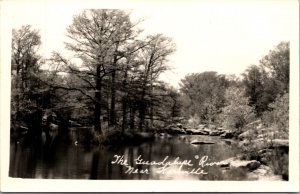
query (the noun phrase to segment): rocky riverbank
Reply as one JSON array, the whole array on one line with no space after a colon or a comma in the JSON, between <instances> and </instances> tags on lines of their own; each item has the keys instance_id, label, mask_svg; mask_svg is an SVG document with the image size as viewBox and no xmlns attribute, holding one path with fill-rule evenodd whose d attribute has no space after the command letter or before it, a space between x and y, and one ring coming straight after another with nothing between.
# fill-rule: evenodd
<instances>
[{"instance_id":1,"label":"rocky riverbank","mask_svg":"<svg viewBox=\"0 0 300 194\"><path fill-rule=\"evenodd\" d=\"M213 125L206 125L202 124L192 128L184 126L181 124L168 125L163 131L169 135L180 134L208 136L217 136L221 139L227 139L234 142L241 151L241 154L237 157L228 159L223 161L221 166L224 171L229 170L242 168L247 170L247 175L249 180L288 180L288 164L289 140L280 138L279 132L274 129L266 127L262 123L260 119L249 124L242 130L238 132ZM217 142L198 140L197 138L190 142L190 143L194 145L213 144Z\"/></svg>"},{"instance_id":2,"label":"rocky riverbank","mask_svg":"<svg viewBox=\"0 0 300 194\"><path fill-rule=\"evenodd\" d=\"M244 160L240 158L242 157L233 157L235 158L230 158L226 160L222 161L220 165L224 173L225 172L229 170L236 170L240 169L242 170L246 170L247 174L247 176L246 174L248 180L262 180L275 181L284 180L281 175L276 175L272 169L268 166L263 164L260 162L256 160Z\"/></svg>"}]
</instances>

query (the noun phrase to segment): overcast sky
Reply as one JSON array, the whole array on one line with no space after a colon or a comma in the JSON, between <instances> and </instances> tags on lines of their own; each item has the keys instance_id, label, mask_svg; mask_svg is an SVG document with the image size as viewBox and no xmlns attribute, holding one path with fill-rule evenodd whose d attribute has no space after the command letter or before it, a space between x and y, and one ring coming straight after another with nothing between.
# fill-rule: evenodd
<instances>
[{"instance_id":1,"label":"overcast sky","mask_svg":"<svg viewBox=\"0 0 300 194\"><path fill-rule=\"evenodd\" d=\"M60 3L50 3L50 1L26 1L26 3L19 1L15 1L11 5L10 10L11 21L12 27L17 28L25 24L30 24L35 28L39 29L42 37L42 42L43 46L41 52L44 56L50 56L51 51L55 51L64 52L65 31L67 26L72 23L72 16L83 8L126 8L132 9L132 19L145 18L144 22L140 24L140 28L144 29L146 33L162 33L166 36L172 37L177 46L177 50L169 59L169 64L173 69L169 73L165 74L164 79L174 86L178 86L179 81L188 73L208 71L216 71L222 74L234 74L238 75L244 71L250 64L258 64L259 60L281 41L291 41L295 35L295 22L298 16L297 7L299 2L290 0L274 1L202 1L198 0L176 1L151 1L141 3L141 1L98 1L80 1L77 3L69 3L69 1L60 1Z\"/></svg>"}]
</instances>

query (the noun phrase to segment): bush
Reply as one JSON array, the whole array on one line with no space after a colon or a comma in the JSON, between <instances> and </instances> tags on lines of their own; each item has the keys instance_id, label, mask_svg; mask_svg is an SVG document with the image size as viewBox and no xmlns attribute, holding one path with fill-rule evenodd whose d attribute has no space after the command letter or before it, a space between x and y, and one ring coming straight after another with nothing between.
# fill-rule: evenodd
<instances>
[{"instance_id":1,"label":"bush","mask_svg":"<svg viewBox=\"0 0 300 194\"><path fill-rule=\"evenodd\" d=\"M244 90L241 89L236 87L231 87L226 90L225 96L226 102L226 106L222 110L220 117L222 121L222 125L228 129L234 130L239 130L243 129L246 125L254 119L254 109L250 106L248 105L249 101L247 97L244 96Z\"/></svg>"},{"instance_id":2,"label":"bush","mask_svg":"<svg viewBox=\"0 0 300 194\"><path fill-rule=\"evenodd\" d=\"M196 114L195 113L192 117L191 115L188 121L187 126L191 128L197 128L198 127L200 123L200 119L198 115Z\"/></svg>"},{"instance_id":3,"label":"bush","mask_svg":"<svg viewBox=\"0 0 300 194\"><path fill-rule=\"evenodd\" d=\"M269 105L271 111L268 111L264 113L263 118L264 123L272 128L277 133L273 133L277 136L272 138L279 138L288 139L289 129L289 93L285 94L277 97L275 101Z\"/></svg>"}]
</instances>

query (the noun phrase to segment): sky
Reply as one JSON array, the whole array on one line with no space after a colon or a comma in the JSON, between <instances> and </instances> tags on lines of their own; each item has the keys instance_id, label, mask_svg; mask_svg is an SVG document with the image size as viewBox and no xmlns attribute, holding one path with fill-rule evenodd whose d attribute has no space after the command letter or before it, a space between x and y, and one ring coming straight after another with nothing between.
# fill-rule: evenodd
<instances>
[{"instance_id":1,"label":"sky","mask_svg":"<svg viewBox=\"0 0 300 194\"><path fill-rule=\"evenodd\" d=\"M68 0L62 1L51 1L46 0L36 1L13 1L8 5L12 28L18 28L23 25L30 24L35 28L40 30L42 41L41 52L43 56L49 57L52 51L66 52L64 46L66 27L72 23L72 16L80 11L84 8L111 8L132 9L132 20L136 20L140 18L144 20L139 26L147 34L161 33L172 38L176 45L176 52L170 56L168 64L172 69L161 77L172 86L177 87L179 82L186 75L190 73L209 71L215 71L221 74L234 74L239 75L245 71L250 64L258 64L260 59L278 44L282 41L291 41L295 35L295 22L298 18L297 1L288 0L242 1L204 1L198 0L174 1L158 0L148 1L117 1L113 0L109 1L100 0L96 1L79 1L70 3Z\"/></svg>"}]
</instances>

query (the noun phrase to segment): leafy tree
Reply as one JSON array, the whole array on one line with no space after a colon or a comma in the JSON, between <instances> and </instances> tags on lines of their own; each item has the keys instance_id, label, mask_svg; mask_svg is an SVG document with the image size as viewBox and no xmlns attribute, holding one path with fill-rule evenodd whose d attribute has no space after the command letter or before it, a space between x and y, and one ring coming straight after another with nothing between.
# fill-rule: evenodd
<instances>
[{"instance_id":1,"label":"leafy tree","mask_svg":"<svg viewBox=\"0 0 300 194\"><path fill-rule=\"evenodd\" d=\"M271 111L267 111L265 112L263 117L266 124L274 128L274 131L278 131L280 138L288 138L289 130L289 92L285 94L277 97L275 101L269 105Z\"/></svg>"},{"instance_id":2,"label":"leafy tree","mask_svg":"<svg viewBox=\"0 0 300 194\"><path fill-rule=\"evenodd\" d=\"M243 75L244 79L243 78L243 82L245 86L245 92L248 97L249 95L249 105L255 107L256 113L260 113L264 110L263 108L265 107L261 107L262 96L264 92L264 85L263 87L264 81L264 76L262 71L260 67L253 65L249 67Z\"/></svg>"},{"instance_id":3,"label":"leafy tree","mask_svg":"<svg viewBox=\"0 0 300 194\"><path fill-rule=\"evenodd\" d=\"M13 29L12 34L12 53L11 57L12 81L12 96L11 100L12 108L11 114L12 113L13 120L20 121L24 121L28 116L41 107L43 102L41 98L42 97L41 84L37 78L37 76L41 73L39 68L42 63L41 57L38 55L38 51L41 44L41 38L39 34L38 30L32 29L31 25L26 25L18 29Z\"/></svg>"},{"instance_id":4,"label":"leafy tree","mask_svg":"<svg viewBox=\"0 0 300 194\"><path fill-rule=\"evenodd\" d=\"M264 111L270 110L269 104L275 101L276 97L279 95L283 95L284 93L289 91L289 42L282 42L269 52L269 54L264 57L260 61L260 66L253 65L249 67L243 75L243 83L246 89L246 95L250 97L249 105L256 107L255 108L257 116L261 116Z\"/></svg>"},{"instance_id":5,"label":"leafy tree","mask_svg":"<svg viewBox=\"0 0 300 194\"><path fill-rule=\"evenodd\" d=\"M183 103L184 107L184 111L187 112L187 116L199 115L201 121L209 123L217 122L216 121L217 116L221 109L224 105L225 100L224 95L225 91L229 84L229 83L225 76L219 75L215 72L205 72L201 73L196 73L185 76L185 79L181 80L180 89L185 99Z\"/></svg>"},{"instance_id":6,"label":"leafy tree","mask_svg":"<svg viewBox=\"0 0 300 194\"><path fill-rule=\"evenodd\" d=\"M249 104L249 99L246 97L243 89L235 87L230 87L225 91L226 106L222 109L222 113L220 114L220 118L221 118L223 122L223 126L231 130L235 130L240 131L250 122L251 122L254 117L254 110L251 106L247 105Z\"/></svg>"},{"instance_id":7,"label":"leafy tree","mask_svg":"<svg viewBox=\"0 0 300 194\"><path fill-rule=\"evenodd\" d=\"M289 92L289 79L290 59L290 46L289 42L281 42L272 50L270 50L269 54L264 57L264 58L260 60L260 64L263 68L266 73L272 78L278 80L276 81L280 82L281 86L279 93L283 94L285 92Z\"/></svg>"}]
</instances>

